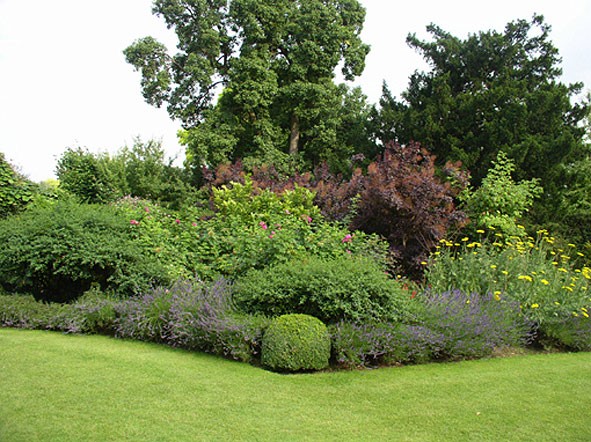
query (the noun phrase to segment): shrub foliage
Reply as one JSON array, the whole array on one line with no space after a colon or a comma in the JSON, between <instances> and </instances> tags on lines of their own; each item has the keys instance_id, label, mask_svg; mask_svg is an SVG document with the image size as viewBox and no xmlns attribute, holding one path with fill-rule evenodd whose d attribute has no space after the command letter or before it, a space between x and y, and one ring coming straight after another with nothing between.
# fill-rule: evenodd
<instances>
[{"instance_id":1,"label":"shrub foliage","mask_svg":"<svg viewBox=\"0 0 591 442\"><path fill-rule=\"evenodd\" d=\"M0 284L8 290L32 293L39 300L63 302L73 300L90 288L93 283L106 290L111 289L124 294L130 294L153 283L167 282L166 272L156 261L150 258L139 244L132 240L129 222L110 207L78 204L66 201L61 201L55 204L38 205L17 216L11 217L0 222L0 242L4 245L0 250Z\"/></svg>"},{"instance_id":2,"label":"shrub foliage","mask_svg":"<svg viewBox=\"0 0 591 442\"><path fill-rule=\"evenodd\" d=\"M263 337L261 359L262 365L276 371L285 371L292 372L306 370L320 370L328 367L330 355L330 337L326 327L319 319L308 315L298 314L290 314L278 317L271 322Z\"/></svg>"},{"instance_id":3,"label":"shrub foliage","mask_svg":"<svg viewBox=\"0 0 591 442\"><path fill-rule=\"evenodd\" d=\"M345 256L340 258L328 259L310 257L303 260L296 260L259 270L253 270L236 282L234 299L238 307L249 313L258 312L272 316L294 313L308 314L316 317L326 323L334 323L344 319L352 321L387 320L399 320L407 313L406 304L408 297L397 283L389 278L380 266L367 258L351 256Z\"/></svg>"}]
</instances>

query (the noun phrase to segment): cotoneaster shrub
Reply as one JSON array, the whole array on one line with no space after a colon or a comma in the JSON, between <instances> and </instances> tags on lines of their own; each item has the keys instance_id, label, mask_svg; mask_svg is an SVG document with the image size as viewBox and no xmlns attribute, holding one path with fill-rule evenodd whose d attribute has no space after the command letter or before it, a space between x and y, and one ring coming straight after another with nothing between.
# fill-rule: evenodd
<instances>
[{"instance_id":1,"label":"cotoneaster shrub","mask_svg":"<svg viewBox=\"0 0 591 442\"><path fill-rule=\"evenodd\" d=\"M347 255L330 259L315 257L308 257L273 266L260 270L253 270L237 281L234 288L234 301L239 308L248 313L260 313L271 316L295 313L312 315L327 323L333 323L343 320L358 322L374 320L383 320L398 321L408 313L407 305L408 295L396 281L390 279L381 266L369 258Z\"/></svg>"},{"instance_id":2,"label":"cotoneaster shrub","mask_svg":"<svg viewBox=\"0 0 591 442\"><path fill-rule=\"evenodd\" d=\"M292 372L308 370L320 370L328 367L331 347L329 334L325 325L318 319L308 315L296 314L282 315L272 321L265 332L263 338L261 360L263 366L275 371L283 371Z\"/></svg>"},{"instance_id":3,"label":"cotoneaster shrub","mask_svg":"<svg viewBox=\"0 0 591 442\"><path fill-rule=\"evenodd\" d=\"M133 240L129 220L110 207L105 206L78 204L67 199L56 203L37 204L21 214L0 221L0 284L10 291L27 292L44 301L63 302L74 300L90 288L93 283L105 290L112 290L124 295L129 295L152 284L168 283L169 279L165 268L152 258L140 244Z\"/></svg>"}]
</instances>

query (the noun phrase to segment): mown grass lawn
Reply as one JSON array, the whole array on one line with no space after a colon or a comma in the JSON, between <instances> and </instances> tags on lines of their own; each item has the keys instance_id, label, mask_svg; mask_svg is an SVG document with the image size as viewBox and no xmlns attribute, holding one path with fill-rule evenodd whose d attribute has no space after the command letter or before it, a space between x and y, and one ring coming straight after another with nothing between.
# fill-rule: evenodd
<instances>
[{"instance_id":1,"label":"mown grass lawn","mask_svg":"<svg viewBox=\"0 0 591 442\"><path fill-rule=\"evenodd\" d=\"M591 354L545 354L453 363L373 370L293 375L281 375L211 356L176 350L156 345L117 340L99 336L78 336L36 331L0 329L0 440L5 442L20 441L139 441L250 440L421 441L591 441Z\"/></svg>"}]
</instances>

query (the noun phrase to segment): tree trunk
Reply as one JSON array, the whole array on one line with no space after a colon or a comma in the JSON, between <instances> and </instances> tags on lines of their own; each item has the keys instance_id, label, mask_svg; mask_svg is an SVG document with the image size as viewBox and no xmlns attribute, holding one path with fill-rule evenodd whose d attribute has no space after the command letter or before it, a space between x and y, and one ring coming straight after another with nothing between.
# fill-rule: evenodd
<instances>
[{"instance_id":1,"label":"tree trunk","mask_svg":"<svg viewBox=\"0 0 591 442\"><path fill-rule=\"evenodd\" d=\"M299 119L295 113L293 113L291 118L289 148L289 152L290 156L296 156L298 152L298 146L300 135Z\"/></svg>"}]
</instances>

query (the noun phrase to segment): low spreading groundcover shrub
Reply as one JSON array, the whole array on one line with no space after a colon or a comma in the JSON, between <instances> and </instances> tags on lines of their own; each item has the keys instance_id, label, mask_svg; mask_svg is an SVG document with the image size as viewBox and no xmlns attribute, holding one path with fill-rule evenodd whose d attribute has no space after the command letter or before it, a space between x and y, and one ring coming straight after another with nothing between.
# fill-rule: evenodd
<instances>
[{"instance_id":1,"label":"low spreading groundcover shrub","mask_svg":"<svg viewBox=\"0 0 591 442\"><path fill-rule=\"evenodd\" d=\"M42 303L30 296L0 295L0 326L54 330L72 333L99 333L124 338L163 343L175 347L208 352L237 360L258 364L262 357L262 365L278 371L293 371L321 369L327 366L332 347L333 366L345 368L479 358L492 354L496 348L508 346L527 346L531 333L531 324L520 313L518 306L499 300L493 296L467 295L457 291L437 295L424 293L411 300L414 322L354 322L342 320L329 326L329 334L321 320L308 315L294 314L282 316L272 321L267 316L246 314L236 310L231 299L232 287L227 281L221 280L211 285L181 280L169 288L155 288L135 297L124 299L110 298L93 290L72 304ZM570 334L574 347L585 349L588 330L572 328L577 332Z\"/></svg>"},{"instance_id":2,"label":"low spreading groundcover shrub","mask_svg":"<svg viewBox=\"0 0 591 442\"><path fill-rule=\"evenodd\" d=\"M480 358L491 355L496 348L526 346L531 340L533 324L521 315L519 306L514 303L504 302L491 295L483 296L476 294L467 295L459 291L453 291L440 294L426 293L415 298L415 312L420 312L416 324L392 323L383 322L358 324L343 322L333 325L330 330L333 337L333 358L338 365L345 367L417 363Z\"/></svg>"}]
</instances>

